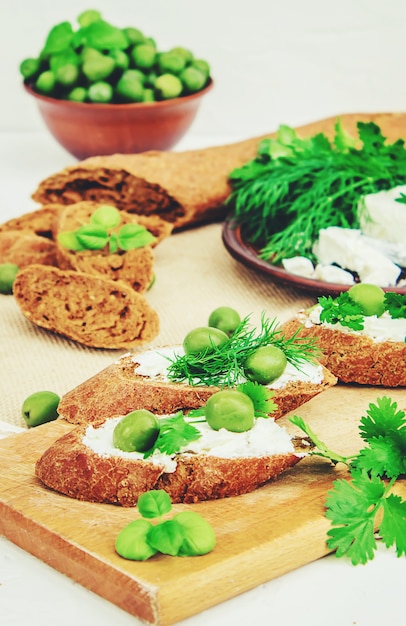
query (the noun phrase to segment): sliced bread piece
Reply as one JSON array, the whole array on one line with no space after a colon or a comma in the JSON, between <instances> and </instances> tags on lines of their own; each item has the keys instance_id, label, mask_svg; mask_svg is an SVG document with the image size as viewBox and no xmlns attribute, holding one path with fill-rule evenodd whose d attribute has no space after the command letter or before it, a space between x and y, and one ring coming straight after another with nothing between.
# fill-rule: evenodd
<instances>
[{"instance_id":1,"label":"sliced bread piece","mask_svg":"<svg viewBox=\"0 0 406 626\"><path fill-rule=\"evenodd\" d=\"M188 410L200 407L220 388L213 386L191 385L181 382L170 382L166 375L166 369L175 352L181 353L181 346L166 346L137 351L132 354L126 354L103 370L64 395L61 399L58 409L60 416L72 423L98 423L117 413L125 414L133 410L143 408L156 413L171 413L178 410ZM278 408L271 416L276 419L308 401L315 396L336 383L336 378L320 364L309 364L305 365L303 373L290 367L289 372L269 386L274 390L274 401Z\"/></svg>"},{"instance_id":2,"label":"sliced bread piece","mask_svg":"<svg viewBox=\"0 0 406 626\"><path fill-rule=\"evenodd\" d=\"M64 271L53 267L41 265L31 265L18 272L13 287L14 297L23 315L34 324L42 328L56 333L90 347L112 349L123 349L151 341L159 333L159 319L157 313L152 309L143 295L136 292L126 283L75 271Z\"/></svg>"},{"instance_id":3,"label":"sliced bread piece","mask_svg":"<svg viewBox=\"0 0 406 626\"><path fill-rule=\"evenodd\" d=\"M48 487L79 500L134 506L142 493L152 489L164 489L174 503L183 502L188 503L239 495L250 492L276 477L300 461L310 449L307 441L300 438L293 439L271 419L259 419L249 433L231 433L227 431L214 431L206 424L206 430L202 427L202 439L187 445L186 449L170 456L163 453L144 459L142 453L132 452L122 452L114 447L112 441L113 427L120 418L116 417L108 420L101 426L88 425L75 428L51 445L37 461L35 471L37 477Z\"/></svg>"},{"instance_id":4,"label":"sliced bread piece","mask_svg":"<svg viewBox=\"0 0 406 626\"><path fill-rule=\"evenodd\" d=\"M317 319L317 307L307 311L300 311L296 317L282 325L282 330L287 337L296 334L302 337L312 337L317 338L319 346L323 353L322 363L343 383L356 383L364 385L376 385L389 387L406 386L406 343L400 337L394 340L390 330L391 324L390 319L383 317L380 322L374 319L375 330L356 331L337 325L322 323ZM381 325L385 326L386 320L389 328L389 335L380 329ZM406 327L406 320L392 320L396 326L402 323Z\"/></svg>"},{"instance_id":5,"label":"sliced bread piece","mask_svg":"<svg viewBox=\"0 0 406 626\"><path fill-rule=\"evenodd\" d=\"M13 263L20 267L24 267L31 264L57 265L55 242L45 237L40 236L29 230L10 229L11 230L0 231L0 264L5 263Z\"/></svg>"}]
</instances>

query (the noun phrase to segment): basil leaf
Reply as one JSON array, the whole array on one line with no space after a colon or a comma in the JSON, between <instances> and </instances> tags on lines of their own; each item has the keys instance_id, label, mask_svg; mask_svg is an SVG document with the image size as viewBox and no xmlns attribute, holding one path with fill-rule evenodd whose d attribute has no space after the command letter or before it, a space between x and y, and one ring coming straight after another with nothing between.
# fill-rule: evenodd
<instances>
[{"instance_id":1,"label":"basil leaf","mask_svg":"<svg viewBox=\"0 0 406 626\"><path fill-rule=\"evenodd\" d=\"M91 223L101 226L107 229L113 228L119 225L121 221L120 211L113 206L107 205L102 205L91 215Z\"/></svg>"},{"instance_id":2,"label":"basil leaf","mask_svg":"<svg viewBox=\"0 0 406 626\"><path fill-rule=\"evenodd\" d=\"M147 537L148 543L152 548L159 551L163 554L167 554L173 556L177 556L184 540L184 532L183 528L176 520L172 519L173 520L168 520L152 527L148 533Z\"/></svg>"},{"instance_id":3,"label":"basil leaf","mask_svg":"<svg viewBox=\"0 0 406 626\"><path fill-rule=\"evenodd\" d=\"M107 231L103 228L95 225L85 225L79 228L76 232L76 236L80 244L82 244L86 249L95 250L101 249L105 247L108 242L109 238Z\"/></svg>"},{"instance_id":4,"label":"basil leaf","mask_svg":"<svg viewBox=\"0 0 406 626\"><path fill-rule=\"evenodd\" d=\"M126 251L146 246L152 244L156 239L145 227L138 224L125 224L120 230L118 234L118 241L120 248Z\"/></svg>"},{"instance_id":5,"label":"basil leaf","mask_svg":"<svg viewBox=\"0 0 406 626\"><path fill-rule=\"evenodd\" d=\"M151 490L144 493L138 498L137 507L142 517L149 519L159 517L169 512L172 508L170 497L164 490Z\"/></svg>"},{"instance_id":6,"label":"basil leaf","mask_svg":"<svg viewBox=\"0 0 406 626\"><path fill-rule=\"evenodd\" d=\"M57 240L61 245L69 250L76 251L80 251L85 249L85 246L81 244L76 235L75 231L67 231L57 234Z\"/></svg>"}]
</instances>

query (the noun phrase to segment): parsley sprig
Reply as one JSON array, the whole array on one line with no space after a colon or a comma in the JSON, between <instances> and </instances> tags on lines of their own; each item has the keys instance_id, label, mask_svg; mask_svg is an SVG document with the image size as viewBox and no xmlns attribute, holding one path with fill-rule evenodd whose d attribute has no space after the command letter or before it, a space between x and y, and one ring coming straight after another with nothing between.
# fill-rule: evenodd
<instances>
[{"instance_id":1,"label":"parsley sprig","mask_svg":"<svg viewBox=\"0 0 406 626\"><path fill-rule=\"evenodd\" d=\"M358 213L358 204L360 196L397 186L406 182L406 150L402 138L389 145L379 127L373 122L357 123L358 137L350 137L338 118L335 128L335 136L331 142L322 132L302 140L291 127L281 126L275 138L268 138L259 143L257 157L229 173L229 178L232 190L227 202L232 210L235 220L241 227L244 239L261 248L260 257L277 264L281 259L301 255L314 259L312 247L321 229L333 226L359 228Z\"/></svg>"},{"instance_id":2,"label":"parsley sprig","mask_svg":"<svg viewBox=\"0 0 406 626\"><path fill-rule=\"evenodd\" d=\"M201 434L199 430L185 420L183 413L180 411L175 414L165 418L161 418L160 423L160 432L153 446L144 453L144 458L148 458L157 450L165 454L170 455L177 453L185 445L200 438Z\"/></svg>"},{"instance_id":3,"label":"parsley sprig","mask_svg":"<svg viewBox=\"0 0 406 626\"><path fill-rule=\"evenodd\" d=\"M327 296L323 296L318 299L321 308L320 317L320 321L335 324L339 323L344 326L356 331L364 329L364 320L365 316L360 305L351 298L348 292L341 292L337 297ZM384 310L388 312L391 318L395 319L406 318L406 294L400 294L393 292L386 292L384 298Z\"/></svg>"},{"instance_id":4,"label":"parsley sprig","mask_svg":"<svg viewBox=\"0 0 406 626\"><path fill-rule=\"evenodd\" d=\"M362 417L359 430L362 438L366 445L358 454L350 457L344 457L329 450L328 446L319 440L310 427L298 416L291 417L290 421L304 431L317 447L308 453L329 458L333 463L344 462L349 468L350 480L340 479L334 481L332 490L328 492L326 502L326 516L333 525L328 531L327 546L336 552L337 558L346 555L354 565L365 563L373 558L377 546L375 532L377 526L383 543L388 548L394 546L398 557L406 554L406 501L392 491L397 479L406 474L406 416L404 411L398 409L397 403L384 396L368 406L367 416Z\"/></svg>"},{"instance_id":5,"label":"parsley sprig","mask_svg":"<svg viewBox=\"0 0 406 626\"><path fill-rule=\"evenodd\" d=\"M177 355L171 359L167 369L167 375L170 380L176 382L186 381L189 385L203 385L225 387L231 387L245 380L243 365L248 356L260 347L272 344L283 350L288 361L300 369L302 362L315 360L320 355L316 339L299 337L297 332L290 337L285 337L276 319L271 320L262 313L260 329L250 327L250 315L244 318L228 341L220 346L213 345L211 351L207 350L197 354Z\"/></svg>"}]
</instances>

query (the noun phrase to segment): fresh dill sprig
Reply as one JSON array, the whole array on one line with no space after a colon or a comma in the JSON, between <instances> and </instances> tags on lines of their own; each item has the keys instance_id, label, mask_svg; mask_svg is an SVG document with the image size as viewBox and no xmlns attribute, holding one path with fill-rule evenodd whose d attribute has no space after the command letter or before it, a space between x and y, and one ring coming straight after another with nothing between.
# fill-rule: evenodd
<instances>
[{"instance_id":1,"label":"fresh dill sprig","mask_svg":"<svg viewBox=\"0 0 406 626\"><path fill-rule=\"evenodd\" d=\"M229 173L229 179L232 191L226 202L233 211L234 221L240 225L244 240L260 248L260 257L274 264L285 258L302 255L314 260L312 249L321 229L336 226L348 228L359 228L358 205L360 196L391 188L406 182L406 150L402 139L388 145L379 127L373 122L357 123L358 137L350 138L339 119L335 126L335 136L331 142L322 132L302 140L292 128L281 126L275 138L269 138L259 143L257 157Z\"/></svg>"},{"instance_id":2,"label":"fresh dill sprig","mask_svg":"<svg viewBox=\"0 0 406 626\"><path fill-rule=\"evenodd\" d=\"M276 319L269 320L263 312L261 316L261 325L259 330L250 326L250 315L244 318L228 341L220 346L213 345L211 350L207 350L197 354L176 355L170 362L167 369L167 377L174 382L186 382L191 385L201 385L225 387L232 387L246 380L244 373L244 364L247 358L260 347L272 344L281 349L285 354L288 361L298 368L305 362L314 360L320 355L315 338L299 338L296 334L286 339Z\"/></svg>"}]
</instances>

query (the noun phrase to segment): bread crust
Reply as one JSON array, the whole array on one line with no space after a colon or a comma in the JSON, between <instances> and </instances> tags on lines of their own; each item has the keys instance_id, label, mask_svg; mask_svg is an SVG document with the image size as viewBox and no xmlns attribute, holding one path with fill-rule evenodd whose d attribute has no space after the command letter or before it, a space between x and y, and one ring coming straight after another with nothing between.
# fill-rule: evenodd
<instances>
[{"instance_id":1,"label":"bread crust","mask_svg":"<svg viewBox=\"0 0 406 626\"><path fill-rule=\"evenodd\" d=\"M97 454L84 444L82 440L86 427L82 426L73 429L50 446L36 462L35 474L43 484L54 490L76 499L86 501L116 504L126 507L134 506L142 493L152 489L163 489L168 493L173 503L191 503L240 495L254 490L269 481L277 478L280 474L300 461L309 448L301 439L295 440L295 452L270 456L252 457L244 457L229 459L205 455L180 454L176 457L177 463L176 471L167 473L163 465L156 465L147 460L134 460L110 456L104 457Z\"/></svg>"},{"instance_id":2,"label":"bread crust","mask_svg":"<svg viewBox=\"0 0 406 626\"><path fill-rule=\"evenodd\" d=\"M61 399L58 409L60 415L70 423L99 423L114 414L126 414L133 410L144 408L158 414L171 413L181 410L186 411L203 406L211 395L219 391L219 387L192 386L182 383L170 383L135 374L136 353L122 356L119 360L65 394ZM278 407L272 416L275 420L288 412L295 409L338 381L327 369L323 368L324 379L320 384L316 384L300 381L289 382L284 388L274 390L275 394L273 398Z\"/></svg>"},{"instance_id":3,"label":"bread crust","mask_svg":"<svg viewBox=\"0 0 406 626\"><path fill-rule=\"evenodd\" d=\"M38 235L29 230L10 229L8 230L0 231L0 263L12 263L20 267L24 267L31 264L57 265L57 254L55 242L43 236Z\"/></svg>"},{"instance_id":4,"label":"bread crust","mask_svg":"<svg viewBox=\"0 0 406 626\"><path fill-rule=\"evenodd\" d=\"M390 387L406 386L406 343L388 341L376 342L366 335L348 333L326 327L320 324L307 327L298 319L292 319L282 325L282 330L286 336L291 336L297 332L300 337L315 337L323 354L322 362L341 382Z\"/></svg>"},{"instance_id":5,"label":"bread crust","mask_svg":"<svg viewBox=\"0 0 406 626\"><path fill-rule=\"evenodd\" d=\"M193 226L210 221L222 219L226 216L225 202L231 191L229 175L232 170L239 167L256 156L261 139L275 136L275 131L267 134L231 144L181 152L148 151L141 154L101 156L91 157L52 175L42 181L32 195L33 199L42 204L53 202L68 204L85 199L111 203L119 208L135 213L156 214L170 222L175 229ZM341 116L345 127L350 132L354 132L358 121L373 121L380 126L388 140L399 138L399 125L404 124L405 113L352 113ZM331 117L296 128L299 135L306 137L321 131L332 137L337 117Z\"/></svg>"},{"instance_id":6,"label":"bread crust","mask_svg":"<svg viewBox=\"0 0 406 626\"><path fill-rule=\"evenodd\" d=\"M19 271L13 284L13 294L22 314L35 325L91 347L111 349L126 349L130 346L143 344L152 340L159 333L159 319L157 313L151 308L143 295L136 292L124 282L112 280L77 271L64 271L53 267L33 264Z\"/></svg>"}]
</instances>

